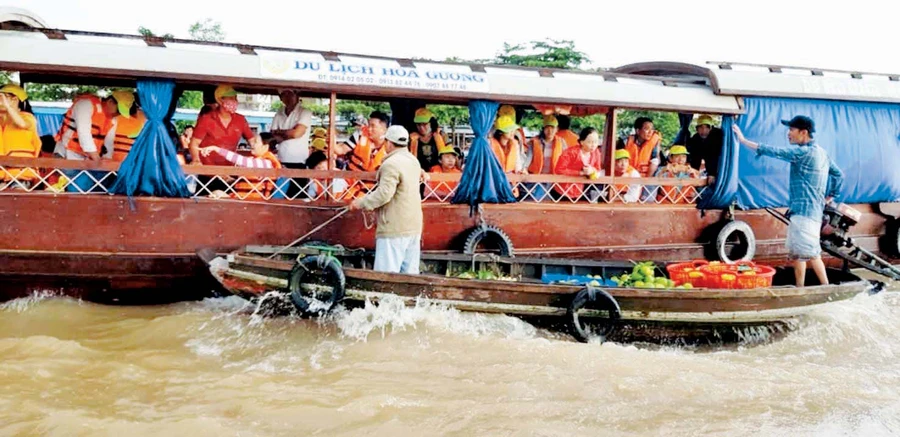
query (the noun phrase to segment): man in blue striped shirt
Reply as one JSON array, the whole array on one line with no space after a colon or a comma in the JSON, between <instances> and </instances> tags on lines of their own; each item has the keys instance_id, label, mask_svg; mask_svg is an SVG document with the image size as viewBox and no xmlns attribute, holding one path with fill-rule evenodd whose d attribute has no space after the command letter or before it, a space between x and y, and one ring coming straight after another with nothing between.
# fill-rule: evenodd
<instances>
[{"instance_id":1,"label":"man in blue striped shirt","mask_svg":"<svg viewBox=\"0 0 900 437\"><path fill-rule=\"evenodd\" d=\"M824 149L817 145L813 139L815 128L813 120L805 116L796 116L790 120L783 120L781 123L789 127L788 136L789 143L797 147L781 148L756 143L746 139L736 124L732 128L739 142L756 151L758 156L770 156L790 163L790 197L789 210L790 222L786 244L790 257L794 262L796 284L799 288L804 285L808 261L822 285L828 284L825 267L821 259L820 234L825 204L839 194L843 183L843 173L829 158Z\"/></svg>"}]
</instances>

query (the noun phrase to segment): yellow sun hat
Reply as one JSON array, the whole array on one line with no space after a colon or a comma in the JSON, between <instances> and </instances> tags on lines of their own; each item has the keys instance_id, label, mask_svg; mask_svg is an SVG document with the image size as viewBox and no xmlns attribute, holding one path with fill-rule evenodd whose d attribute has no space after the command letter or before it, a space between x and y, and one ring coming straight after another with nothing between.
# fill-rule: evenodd
<instances>
[{"instance_id":1,"label":"yellow sun hat","mask_svg":"<svg viewBox=\"0 0 900 437\"><path fill-rule=\"evenodd\" d=\"M544 127L549 126L558 127L559 124L557 119L554 115L550 114L551 115L545 115L543 118L543 125Z\"/></svg>"},{"instance_id":2,"label":"yellow sun hat","mask_svg":"<svg viewBox=\"0 0 900 437\"><path fill-rule=\"evenodd\" d=\"M0 93L9 94L13 95L21 101L25 101L28 97L26 91L21 87L17 85L10 83L0 88Z\"/></svg>"},{"instance_id":3,"label":"yellow sun hat","mask_svg":"<svg viewBox=\"0 0 900 437\"><path fill-rule=\"evenodd\" d=\"M214 97L217 102L221 102L222 99L228 97L236 97L238 94L232 86L228 85L218 85L214 92Z\"/></svg>"},{"instance_id":4,"label":"yellow sun hat","mask_svg":"<svg viewBox=\"0 0 900 437\"><path fill-rule=\"evenodd\" d=\"M498 113L498 117L502 117L507 116L512 118L515 119L516 113L515 109L513 106L509 105L503 105L499 108Z\"/></svg>"},{"instance_id":5,"label":"yellow sun hat","mask_svg":"<svg viewBox=\"0 0 900 437\"><path fill-rule=\"evenodd\" d=\"M436 116L432 113L429 109L425 108L420 108L415 111L414 123L419 124L431 122L429 121Z\"/></svg>"},{"instance_id":6,"label":"yellow sun hat","mask_svg":"<svg viewBox=\"0 0 900 437\"><path fill-rule=\"evenodd\" d=\"M714 126L714 122L713 118L709 115L703 114L705 115L700 115L697 120L697 126L704 125L704 124L711 127Z\"/></svg>"},{"instance_id":7,"label":"yellow sun hat","mask_svg":"<svg viewBox=\"0 0 900 437\"><path fill-rule=\"evenodd\" d=\"M134 94L131 90L119 89L121 90L116 90L111 93L111 96L116 100L118 109L120 115L126 118L131 118L130 112L135 100Z\"/></svg>"},{"instance_id":8,"label":"yellow sun hat","mask_svg":"<svg viewBox=\"0 0 900 437\"><path fill-rule=\"evenodd\" d=\"M614 159L617 161L621 159L629 159L629 161L631 157L630 154L627 150L623 149L615 150Z\"/></svg>"},{"instance_id":9,"label":"yellow sun hat","mask_svg":"<svg viewBox=\"0 0 900 437\"><path fill-rule=\"evenodd\" d=\"M457 156L459 156L459 154L453 146L453 145L448 143L438 149L438 155L440 156L446 154L453 154Z\"/></svg>"},{"instance_id":10,"label":"yellow sun hat","mask_svg":"<svg viewBox=\"0 0 900 437\"><path fill-rule=\"evenodd\" d=\"M681 155L685 155L689 154L689 153L686 147L682 145L673 145L669 150L669 156Z\"/></svg>"},{"instance_id":11,"label":"yellow sun hat","mask_svg":"<svg viewBox=\"0 0 900 437\"><path fill-rule=\"evenodd\" d=\"M514 118L507 116L502 116L497 119L496 124L496 128L501 131L505 133L513 132L520 127L515 123Z\"/></svg>"}]
</instances>

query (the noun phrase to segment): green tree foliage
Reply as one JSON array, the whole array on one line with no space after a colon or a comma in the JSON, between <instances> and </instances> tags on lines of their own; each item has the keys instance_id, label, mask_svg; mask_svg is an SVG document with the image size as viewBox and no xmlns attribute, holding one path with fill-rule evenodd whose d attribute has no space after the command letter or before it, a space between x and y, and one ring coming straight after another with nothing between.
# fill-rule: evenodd
<instances>
[{"instance_id":1,"label":"green tree foliage","mask_svg":"<svg viewBox=\"0 0 900 437\"><path fill-rule=\"evenodd\" d=\"M187 90L182 93L177 102L177 107L181 108L192 109L199 109L203 107L203 94L201 91Z\"/></svg>"},{"instance_id":2,"label":"green tree foliage","mask_svg":"<svg viewBox=\"0 0 900 437\"><path fill-rule=\"evenodd\" d=\"M390 105L385 102L378 102L354 100L338 100L336 103L336 111L340 119L351 120L357 115L362 115L363 117L367 117L374 111L378 110L386 113L390 113Z\"/></svg>"},{"instance_id":3,"label":"green tree foliage","mask_svg":"<svg viewBox=\"0 0 900 437\"><path fill-rule=\"evenodd\" d=\"M193 40L218 42L224 41L226 35L220 22L214 21L207 17L205 20L196 22L189 27L189 34Z\"/></svg>"},{"instance_id":4,"label":"green tree foliage","mask_svg":"<svg viewBox=\"0 0 900 437\"><path fill-rule=\"evenodd\" d=\"M533 41L526 43L514 44L504 43L503 48L496 56L494 61L499 64L503 64L533 67L568 69L579 69L583 64L591 62L588 56L583 52L576 50L572 40L556 40L548 39L544 41Z\"/></svg>"},{"instance_id":5,"label":"green tree foliage","mask_svg":"<svg viewBox=\"0 0 900 437\"><path fill-rule=\"evenodd\" d=\"M426 106L430 109L437 119L439 124L444 126L469 124L469 115L468 108L464 106L454 105L449 105L435 104Z\"/></svg>"},{"instance_id":6,"label":"green tree foliage","mask_svg":"<svg viewBox=\"0 0 900 437\"><path fill-rule=\"evenodd\" d=\"M654 128L661 133L663 147L668 148L680 129L680 124L678 118L678 114L673 112L648 111L640 110L623 110L617 111L616 128L618 137L625 137L633 133L633 123L639 117L647 117L653 120Z\"/></svg>"},{"instance_id":7,"label":"green tree foliage","mask_svg":"<svg viewBox=\"0 0 900 437\"><path fill-rule=\"evenodd\" d=\"M149 29L143 26L138 26L138 33L143 36L148 37L153 37L157 36L164 39L174 39L175 37L172 33L167 33L162 35L158 35L153 32Z\"/></svg>"}]
</instances>

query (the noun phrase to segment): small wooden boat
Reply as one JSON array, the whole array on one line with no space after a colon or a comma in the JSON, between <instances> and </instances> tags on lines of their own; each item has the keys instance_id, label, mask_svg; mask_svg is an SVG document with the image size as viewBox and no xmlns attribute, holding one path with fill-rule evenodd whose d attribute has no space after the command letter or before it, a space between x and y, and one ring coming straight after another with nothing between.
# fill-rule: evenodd
<instances>
[{"instance_id":1,"label":"small wooden boat","mask_svg":"<svg viewBox=\"0 0 900 437\"><path fill-rule=\"evenodd\" d=\"M599 281L589 285L547 284L547 278L553 275L597 275L605 279L632 269L634 263L543 258L510 258L490 254L422 253L422 274L414 275L378 272L371 269L374 253L364 250L353 250L314 243L294 248L274 246L249 246L224 256L202 251L198 254L209 266L211 273L227 292L255 301L273 291L282 292L283 303L293 304L301 314L325 314L341 301L351 306L367 300L376 301L390 295L398 296L411 304L420 299L466 311L515 315L555 329L564 328L579 340L643 341L688 344L743 342L758 339L759 332L774 334L788 331L800 316L821 305L848 299L865 292L876 293L883 289L884 283L865 280L848 271L829 269L830 285L793 286L793 271L779 267L771 287L751 289L654 289L609 287L609 281ZM478 271L485 279L465 279L458 277Z\"/></svg>"}]
</instances>

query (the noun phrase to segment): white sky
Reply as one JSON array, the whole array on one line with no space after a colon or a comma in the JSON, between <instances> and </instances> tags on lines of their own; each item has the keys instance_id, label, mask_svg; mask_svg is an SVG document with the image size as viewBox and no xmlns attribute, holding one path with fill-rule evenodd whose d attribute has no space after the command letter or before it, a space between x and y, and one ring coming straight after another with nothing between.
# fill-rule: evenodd
<instances>
[{"instance_id":1,"label":"white sky","mask_svg":"<svg viewBox=\"0 0 900 437\"><path fill-rule=\"evenodd\" d=\"M319 1L221 0L217 1L163 0L124 2L94 0L0 0L0 6L16 6L33 11L52 27L134 34L141 24L158 34L169 33L186 38L189 24L208 17L221 22L230 42L401 57L424 57L440 60L446 57L492 58L505 42L523 42L545 38L570 39L593 60L593 66L612 67L640 61L665 60L701 63L720 60L900 73L900 58L895 47L897 7L890 1L855 0L851 2L792 0L697 1L657 0L587 0L519 1L469 0L439 1L417 0L323 0ZM227 2L235 7L220 7Z\"/></svg>"}]
</instances>

